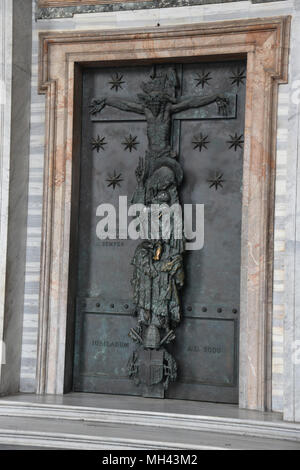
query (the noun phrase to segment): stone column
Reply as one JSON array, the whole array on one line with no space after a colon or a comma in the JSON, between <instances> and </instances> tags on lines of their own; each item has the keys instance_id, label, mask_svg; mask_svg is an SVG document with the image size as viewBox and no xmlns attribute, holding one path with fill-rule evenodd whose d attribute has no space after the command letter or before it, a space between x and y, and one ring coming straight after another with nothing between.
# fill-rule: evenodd
<instances>
[{"instance_id":1,"label":"stone column","mask_svg":"<svg viewBox=\"0 0 300 470\"><path fill-rule=\"evenodd\" d=\"M6 350L4 340L4 324L5 302L6 270L7 244L8 220L9 179L11 134L10 130L11 114L12 62L12 26L13 22L12 15L12 0L3 0L0 4L0 29L1 33L0 50L0 257L1 261L0 266L0 385L2 382L3 368L6 361Z\"/></svg>"},{"instance_id":2,"label":"stone column","mask_svg":"<svg viewBox=\"0 0 300 470\"><path fill-rule=\"evenodd\" d=\"M293 17L292 28L290 63L290 107L289 120L287 176L287 193L289 199L287 205L286 242L286 302L285 306L286 312L285 320L284 347L284 419L291 421L300 421L300 63L299 48L300 26L300 7L299 2L295 2L296 13Z\"/></svg>"},{"instance_id":3,"label":"stone column","mask_svg":"<svg viewBox=\"0 0 300 470\"><path fill-rule=\"evenodd\" d=\"M31 72L31 25L32 9L31 0L1 0L0 5L0 79L1 91L0 114L0 264L0 347L1 354L0 365L0 395L19 392L19 384L22 332L26 238L29 139L30 82Z\"/></svg>"}]
</instances>

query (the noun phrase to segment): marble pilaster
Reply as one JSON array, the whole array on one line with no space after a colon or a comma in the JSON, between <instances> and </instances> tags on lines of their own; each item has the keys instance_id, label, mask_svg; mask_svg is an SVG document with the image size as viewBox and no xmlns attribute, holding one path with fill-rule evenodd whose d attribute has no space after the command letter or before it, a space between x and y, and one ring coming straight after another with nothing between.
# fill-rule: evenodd
<instances>
[{"instance_id":1,"label":"marble pilaster","mask_svg":"<svg viewBox=\"0 0 300 470\"><path fill-rule=\"evenodd\" d=\"M291 40L291 59L290 74L292 78L290 85L290 100L288 146L287 183L287 192L289 196L289 202L287 206L286 227L286 258L285 262L286 274L286 312L284 334L284 384L284 419L291 421L300 421L300 68L299 45L300 21L300 7L299 2L296 6L296 13L293 18L293 24Z\"/></svg>"},{"instance_id":2,"label":"marble pilaster","mask_svg":"<svg viewBox=\"0 0 300 470\"><path fill-rule=\"evenodd\" d=\"M12 39L13 13L12 0L3 0L0 4L0 28L1 32L0 51L0 148L0 257L1 261L0 266L0 385L2 380L4 364L6 361L6 349L4 339L4 324L5 302L6 272L7 241L8 223L9 183L10 159L11 131L10 133L11 111L12 68Z\"/></svg>"},{"instance_id":3,"label":"marble pilaster","mask_svg":"<svg viewBox=\"0 0 300 470\"><path fill-rule=\"evenodd\" d=\"M4 345L5 355L5 363L0 365L0 394L18 393L20 369L24 296L24 285L27 209L27 205L29 138L30 79L31 69L31 4L22 0L3 0L0 4L0 18L2 35L1 42L1 81L3 92L1 96L2 100L0 112L0 152L1 168L0 172L1 202L0 206L1 214L0 246L1 254L0 289L0 339Z\"/></svg>"}]
</instances>

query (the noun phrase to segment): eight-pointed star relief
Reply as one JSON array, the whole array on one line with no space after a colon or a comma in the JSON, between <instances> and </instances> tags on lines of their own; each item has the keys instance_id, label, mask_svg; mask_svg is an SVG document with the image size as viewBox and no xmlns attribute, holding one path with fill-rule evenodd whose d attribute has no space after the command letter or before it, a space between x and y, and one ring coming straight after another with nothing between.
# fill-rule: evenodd
<instances>
[{"instance_id":1,"label":"eight-pointed star relief","mask_svg":"<svg viewBox=\"0 0 300 470\"><path fill-rule=\"evenodd\" d=\"M201 152L203 148L207 149L207 145L211 142L208 141L208 135L203 135L201 132L198 136L194 136L194 140L192 142L194 145L194 149L199 149L199 152Z\"/></svg>"},{"instance_id":2,"label":"eight-pointed star relief","mask_svg":"<svg viewBox=\"0 0 300 470\"><path fill-rule=\"evenodd\" d=\"M237 69L230 78L232 80L232 84L237 84L238 88L240 84L244 84L244 80L246 79L245 70L243 69Z\"/></svg>"},{"instance_id":3,"label":"eight-pointed star relief","mask_svg":"<svg viewBox=\"0 0 300 470\"><path fill-rule=\"evenodd\" d=\"M205 85L209 84L208 82L213 78L209 76L212 73L203 71L201 73L197 73L197 77L193 79L197 82L196 85L197 88L200 84L202 86L202 90L203 89Z\"/></svg>"},{"instance_id":4,"label":"eight-pointed star relief","mask_svg":"<svg viewBox=\"0 0 300 470\"><path fill-rule=\"evenodd\" d=\"M106 180L108 183L107 187L108 187L112 186L114 190L117 186L121 187L121 184L120 184L123 180L122 175L121 173L117 174L116 171L117 170L114 170L114 174L111 176L110 174L109 176Z\"/></svg>"},{"instance_id":5,"label":"eight-pointed star relief","mask_svg":"<svg viewBox=\"0 0 300 470\"><path fill-rule=\"evenodd\" d=\"M230 149L234 147L235 152L239 146L242 150L244 142L243 135L244 134L238 135L236 132L235 135L230 135L230 140L227 141L228 144L230 144L229 149Z\"/></svg>"},{"instance_id":6,"label":"eight-pointed star relief","mask_svg":"<svg viewBox=\"0 0 300 470\"><path fill-rule=\"evenodd\" d=\"M206 181L209 183L211 183L209 187L211 188L214 187L216 191L220 185L221 188L223 188L223 183L226 181L221 178L223 178L223 174L220 174L216 173L215 177L212 179Z\"/></svg>"},{"instance_id":7,"label":"eight-pointed star relief","mask_svg":"<svg viewBox=\"0 0 300 470\"><path fill-rule=\"evenodd\" d=\"M124 88L122 86L123 83L124 85L125 81L123 81L123 75L119 75L117 71L115 74L112 74L111 79L109 82L110 85L112 90L115 89L116 91L117 92L120 87L120 89Z\"/></svg>"},{"instance_id":8,"label":"eight-pointed star relief","mask_svg":"<svg viewBox=\"0 0 300 470\"><path fill-rule=\"evenodd\" d=\"M105 150L104 146L107 145L107 142L105 142L105 137L100 137L98 134L97 137L92 139L91 146L92 146L92 150L97 150L98 154L100 150Z\"/></svg>"},{"instance_id":9,"label":"eight-pointed star relief","mask_svg":"<svg viewBox=\"0 0 300 470\"><path fill-rule=\"evenodd\" d=\"M137 145L139 145L139 143L137 140L137 136L132 136L130 133L129 136L124 138L126 139L122 143L123 146L124 144L124 150L129 150L131 153L133 149L136 150L137 150Z\"/></svg>"}]
</instances>

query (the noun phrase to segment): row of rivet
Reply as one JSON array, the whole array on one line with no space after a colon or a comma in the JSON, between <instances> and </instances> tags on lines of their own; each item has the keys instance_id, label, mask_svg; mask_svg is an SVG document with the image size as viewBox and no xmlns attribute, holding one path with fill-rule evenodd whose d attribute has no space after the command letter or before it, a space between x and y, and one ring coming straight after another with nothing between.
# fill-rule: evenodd
<instances>
[{"instance_id":1,"label":"row of rivet","mask_svg":"<svg viewBox=\"0 0 300 470\"><path fill-rule=\"evenodd\" d=\"M129 306L128 304L124 304L123 306L126 310L127 308L128 310ZM110 304L110 308L114 308L116 306L113 304L114 303ZM100 303L96 303L96 307L99 308L101 306Z\"/></svg>"},{"instance_id":2,"label":"row of rivet","mask_svg":"<svg viewBox=\"0 0 300 470\"><path fill-rule=\"evenodd\" d=\"M223 309L220 307L216 309L218 313L222 313ZM202 307L202 312L207 312L208 310L208 308L206 307ZM233 314L237 314L238 312L238 310L234 308L232 311ZM187 309L187 311L191 311L194 309L190 306L188 306ZM128 304L124 304L123 307L128 310L129 306ZM113 304L114 303L110 304L110 308L112 308L112 309L116 306ZM99 308L101 306L100 303L96 303L96 307Z\"/></svg>"},{"instance_id":3,"label":"row of rivet","mask_svg":"<svg viewBox=\"0 0 300 470\"><path fill-rule=\"evenodd\" d=\"M219 307L218 309L217 307L217 312L220 313L222 313L223 309ZM208 308L207 310L207 307L202 307L202 312L207 312ZM236 314L238 311L238 310L234 308L233 310L232 308L232 313ZM188 306L187 309L187 311L191 311L193 310L191 306Z\"/></svg>"}]
</instances>

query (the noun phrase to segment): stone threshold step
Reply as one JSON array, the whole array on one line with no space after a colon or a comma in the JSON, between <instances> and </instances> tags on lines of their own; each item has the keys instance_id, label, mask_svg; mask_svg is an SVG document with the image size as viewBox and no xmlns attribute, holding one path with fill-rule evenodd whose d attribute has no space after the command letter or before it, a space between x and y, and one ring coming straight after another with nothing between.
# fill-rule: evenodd
<instances>
[{"instance_id":1,"label":"stone threshold step","mask_svg":"<svg viewBox=\"0 0 300 470\"><path fill-rule=\"evenodd\" d=\"M187 444L177 443L171 444L154 441L150 441L139 439L111 438L104 436L72 435L74 434L53 433L40 431L36 433L29 431L11 431L0 428L0 443L10 445L32 446L42 448L77 450L161 450L226 450L222 447L198 445L191 446Z\"/></svg>"},{"instance_id":2,"label":"stone threshold step","mask_svg":"<svg viewBox=\"0 0 300 470\"><path fill-rule=\"evenodd\" d=\"M11 445L30 446L55 449L78 449L95 450L99 449L108 450L127 449L150 450L190 450L250 450L254 449L261 450L300 450L300 443L284 440L231 435L222 433L181 429L160 428L147 426L89 422L26 417L0 417L0 444Z\"/></svg>"},{"instance_id":3,"label":"stone threshold step","mask_svg":"<svg viewBox=\"0 0 300 470\"><path fill-rule=\"evenodd\" d=\"M120 409L68 405L62 404L39 403L1 399L0 402L0 417L9 417L40 418L50 420L79 421L88 423L103 424L117 424L154 427L180 430L199 431L213 433L224 433L239 436L244 436L292 441L300 443L300 424L296 423L287 422L277 419L273 420L269 419L263 419L264 415L262 412L262 419L252 419L204 415L175 413L148 411L142 410Z\"/></svg>"}]
</instances>

